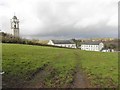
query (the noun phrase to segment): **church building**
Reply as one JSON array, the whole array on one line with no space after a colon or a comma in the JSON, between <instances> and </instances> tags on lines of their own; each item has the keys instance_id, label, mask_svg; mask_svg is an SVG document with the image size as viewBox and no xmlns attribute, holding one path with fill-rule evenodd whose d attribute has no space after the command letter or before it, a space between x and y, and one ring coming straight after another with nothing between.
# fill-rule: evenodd
<instances>
[{"instance_id":1,"label":"church building","mask_svg":"<svg viewBox=\"0 0 120 90\"><path fill-rule=\"evenodd\" d=\"M15 37L19 37L19 19L16 19L18 18L14 15L12 19L11 20L11 25L12 35Z\"/></svg>"}]
</instances>

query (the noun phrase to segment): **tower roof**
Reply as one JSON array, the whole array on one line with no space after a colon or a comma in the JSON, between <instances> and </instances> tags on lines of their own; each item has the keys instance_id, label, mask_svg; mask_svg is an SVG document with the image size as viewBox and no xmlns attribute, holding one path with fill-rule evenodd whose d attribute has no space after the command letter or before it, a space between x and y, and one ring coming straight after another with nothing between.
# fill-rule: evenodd
<instances>
[{"instance_id":1,"label":"tower roof","mask_svg":"<svg viewBox=\"0 0 120 90\"><path fill-rule=\"evenodd\" d=\"M17 19L17 17L15 16L13 16L13 19Z\"/></svg>"}]
</instances>

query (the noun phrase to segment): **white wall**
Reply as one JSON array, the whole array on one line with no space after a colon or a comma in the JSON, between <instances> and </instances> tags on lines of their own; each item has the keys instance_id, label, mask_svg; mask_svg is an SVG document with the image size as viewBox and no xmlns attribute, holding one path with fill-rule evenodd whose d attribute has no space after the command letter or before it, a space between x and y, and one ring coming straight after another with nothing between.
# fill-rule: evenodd
<instances>
[{"instance_id":1,"label":"white wall","mask_svg":"<svg viewBox=\"0 0 120 90\"><path fill-rule=\"evenodd\" d=\"M105 44L101 43L98 45L84 45L86 44L81 45L81 50L96 51L101 51L104 46L104 45Z\"/></svg>"},{"instance_id":2,"label":"white wall","mask_svg":"<svg viewBox=\"0 0 120 90\"><path fill-rule=\"evenodd\" d=\"M70 48L76 48L76 45L74 44L55 44L55 46L67 47Z\"/></svg>"},{"instance_id":3,"label":"white wall","mask_svg":"<svg viewBox=\"0 0 120 90\"><path fill-rule=\"evenodd\" d=\"M100 43L99 46L99 51L103 49L104 48L104 44L102 43Z\"/></svg>"},{"instance_id":4,"label":"white wall","mask_svg":"<svg viewBox=\"0 0 120 90\"><path fill-rule=\"evenodd\" d=\"M76 48L76 44L55 44L51 41L53 40L49 40L48 45L51 45L63 47L74 48Z\"/></svg>"},{"instance_id":5,"label":"white wall","mask_svg":"<svg viewBox=\"0 0 120 90\"><path fill-rule=\"evenodd\" d=\"M48 45L53 45L55 44L51 41L53 40L49 40Z\"/></svg>"},{"instance_id":6,"label":"white wall","mask_svg":"<svg viewBox=\"0 0 120 90\"><path fill-rule=\"evenodd\" d=\"M19 20L17 19L11 19L11 23L12 35L16 36L14 37L19 37ZM13 26L16 25L16 28Z\"/></svg>"},{"instance_id":7,"label":"white wall","mask_svg":"<svg viewBox=\"0 0 120 90\"><path fill-rule=\"evenodd\" d=\"M96 45L81 45L81 50L85 50L92 51L99 51L98 47L100 46Z\"/></svg>"}]
</instances>

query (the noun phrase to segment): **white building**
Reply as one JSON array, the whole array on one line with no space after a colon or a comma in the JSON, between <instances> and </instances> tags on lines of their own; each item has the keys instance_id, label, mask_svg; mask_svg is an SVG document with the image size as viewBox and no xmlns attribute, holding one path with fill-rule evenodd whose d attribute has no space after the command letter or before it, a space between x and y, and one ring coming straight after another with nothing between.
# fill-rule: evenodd
<instances>
[{"instance_id":1,"label":"white building","mask_svg":"<svg viewBox=\"0 0 120 90\"><path fill-rule=\"evenodd\" d=\"M104 44L101 42L84 42L82 43L81 44L81 48L80 46L81 50L96 51L100 51L104 48Z\"/></svg>"},{"instance_id":2,"label":"white building","mask_svg":"<svg viewBox=\"0 0 120 90\"><path fill-rule=\"evenodd\" d=\"M19 37L19 18L18 20L16 16L12 16L14 17L11 19L11 25L12 35L16 37Z\"/></svg>"},{"instance_id":3,"label":"white building","mask_svg":"<svg viewBox=\"0 0 120 90\"><path fill-rule=\"evenodd\" d=\"M114 49L103 49L102 52L115 52Z\"/></svg>"},{"instance_id":4,"label":"white building","mask_svg":"<svg viewBox=\"0 0 120 90\"><path fill-rule=\"evenodd\" d=\"M74 48L76 48L76 44L71 40L49 40L48 45L51 45L63 47Z\"/></svg>"}]
</instances>

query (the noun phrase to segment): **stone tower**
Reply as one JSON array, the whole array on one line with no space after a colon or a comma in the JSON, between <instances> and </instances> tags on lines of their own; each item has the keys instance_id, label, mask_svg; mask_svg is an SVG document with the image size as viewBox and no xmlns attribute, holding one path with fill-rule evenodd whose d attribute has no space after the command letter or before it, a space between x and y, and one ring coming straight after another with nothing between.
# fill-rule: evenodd
<instances>
[{"instance_id":1,"label":"stone tower","mask_svg":"<svg viewBox=\"0 0 120 90\"><path fill-rule=\"evenodd\" d=\"M11 20L11 25L12 35L16 37L19 37L19 19L16 19L18 18L14 15L12 19Z\"/></svg>"}]
</instances>

